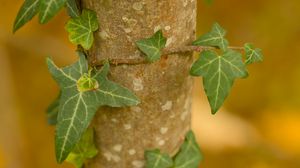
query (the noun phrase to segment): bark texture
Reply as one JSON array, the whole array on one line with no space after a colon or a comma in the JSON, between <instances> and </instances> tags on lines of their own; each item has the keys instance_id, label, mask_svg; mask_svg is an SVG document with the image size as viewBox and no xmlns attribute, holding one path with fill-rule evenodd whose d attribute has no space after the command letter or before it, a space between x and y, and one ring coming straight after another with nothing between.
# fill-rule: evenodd
<instances>
[{"instance_id":1,"label":"bark texture","mask_svg":"<svg viewBox=\"0 0 300 168\"><path fill-rule=\"evenodd\" d=\"M140 168L144 167L144 150L158 148L167 153L174 155L178 150L184 139L186 133L190 128L190 114L192 79L189 75L189 70L192 60L192 52L188 52L163 56L160 61L150 64L124 65L112 66L109 78L114 81L119 83L135 92L137 96L141 99L141 104L135 107L121 108L112 108L104 107L99 110L94 121L96 133L96 144L100 151L97 157L86 166L90 168ZM100 29L95 36L95 43L90 53L90 61L97 63L106 58L113 59L131 59L140 58L141 54L135 45L135 41L147 37L152 36L156 30L162 29L165 37L167 37L167 48L175 48L188 45L194 40L196 23L196 0L82 0L83 7L96 11L99 19Z\"/></svg>"}]
</instances>

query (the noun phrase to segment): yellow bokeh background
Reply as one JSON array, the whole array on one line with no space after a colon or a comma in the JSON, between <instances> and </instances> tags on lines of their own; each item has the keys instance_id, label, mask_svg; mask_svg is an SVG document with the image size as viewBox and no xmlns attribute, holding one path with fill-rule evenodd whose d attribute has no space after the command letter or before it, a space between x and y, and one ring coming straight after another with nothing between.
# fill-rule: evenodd
<instances>
[{"instance_id":1,"label":"yellow bokeh background","mask_svg":"<svg viewBox=\"0 0 300 168\"><path fill-rule=\"evenodd\" d=\"M196 134L204 155L204 160L200 166L204 168L300 168L300 162L300 25L300 0L214 0L213 5L206 5L202 0L198 0L198 35L207 32L215 21L219 22L228 32L228 38L232 46L242 46L244 42L251 42L262 49L266 60L262 63L249 66L250 77L246 79L237 80L230 95L221 111L215 115L211 115L207 100L203 92L203 88L200 80L195 81L193 109L193 128ZM56 96L58 89L48 72L45 63L45 56L52 56L59 65L65 65L75 60L74 47L68 40L64 27L67 17L64 10L46 25L39 25L36 18L15 34L12 34L12 25L17 12L23 0L0 0L0 139L0 168L39 168L72 167L68 164L58 165L55 160L54 149L54 129L47 125L45 110L47 106Z\"/></svg>"}]
</instances>

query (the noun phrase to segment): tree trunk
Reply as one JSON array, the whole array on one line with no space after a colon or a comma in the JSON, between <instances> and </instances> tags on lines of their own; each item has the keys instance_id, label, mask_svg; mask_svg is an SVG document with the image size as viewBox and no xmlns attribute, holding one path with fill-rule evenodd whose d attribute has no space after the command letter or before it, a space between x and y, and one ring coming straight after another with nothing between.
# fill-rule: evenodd
<instances>
[{"instance_id":1,"label":"tree trunk","mask_svg":"<svg viewBox=\"0 0 300 168\"><path fill-rule=\"evenodd\" d=\"M184 139L186 133L190 128L190 107L191 103L192 79L189 75L189 70L192 59L192 52L188 52L162 56L161 60L155 63L143 64L124 64L116 66L112 65L109 77L112 80L132 90L140 98L141 102L138 106L125 108L112 108L104 107L99 110L94 121L94 125L96 132L96 144L99 149L99 153L95 159L91 161L87 167L98 168L139 168L144 167L144 150L158 148L167 153L174 155L178 150ZM153 35L156 30L162 29L165 37L167 37L167 48L176 48L190 44L194 40L196 20L196 0L82 0L83 7L96 11L100 25L100 30L95 35L95 42L93 47L89 54L91 61L96 64L107 58L112 59L137 59L142 57L141 53L135 45L135 41Z\"/></svg>"}]
</instances>

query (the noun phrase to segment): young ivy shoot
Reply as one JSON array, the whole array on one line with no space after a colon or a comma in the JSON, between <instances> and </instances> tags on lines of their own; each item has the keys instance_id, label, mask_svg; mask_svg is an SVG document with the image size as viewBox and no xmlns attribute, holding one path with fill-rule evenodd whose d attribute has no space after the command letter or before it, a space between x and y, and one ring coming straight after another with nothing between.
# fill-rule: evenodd
<instances>
[{"instance_id":1,"label":"young ivy shoot","mask_svg":"<svg viewBox=\"0 0 300 168\"><path fill-rule=\"evenodd\" d=\"M46 23L52 18L65 6L71 18L68 21L65 28L69 35L69 39L73 44L81 46L77 52L78 56L78 61L68 66L61 68L57 67L51 58L47 58L47 65L52 76L56 81L60 88L60 93L55 101L49 106L47 115L49 124L56 125L55 148L57 161L61 163L65 160L72 163L78 168L82 167L86 160L94 157L98 152L93 141L94 130L89 126L93 118L100 106L121 107L134 106L140 103L139 98L130 90L112 81L107 78L110 68L110 61L105 61L100 70L88 64L86 52L94 45L94 32L99 29L97 14L93 11L86 9L80 10L78 4L78 0L25 0L18 13L13 26L14 33L32 19L35 15L39 15L39 22L42 24ZM248 77L247 66L253 63L260 62L263 60L261 49L255 48L252 44L246 43L243 48L230 47L227 39L225 37L227 32L216 22L212 27L211 31L201 36L189 46L185 46L200 52L198 59L191 66L190 75L202 77L204 89L213 114L219 110L228 96L235 81L239 78L243 78ZM159 149L146 150L145 154L146 164L146 168L197 168L202 158L199 147L191 130L190 130L186 135L185 140L177 154L173 158L167 154L161 153ZM149 64L160 60L166 45L167 37L164 37L162 29L150 37L137 40L135 44ZM233 50L235 49L244 50L243 52Z\"/></svg>"}]
</instances>

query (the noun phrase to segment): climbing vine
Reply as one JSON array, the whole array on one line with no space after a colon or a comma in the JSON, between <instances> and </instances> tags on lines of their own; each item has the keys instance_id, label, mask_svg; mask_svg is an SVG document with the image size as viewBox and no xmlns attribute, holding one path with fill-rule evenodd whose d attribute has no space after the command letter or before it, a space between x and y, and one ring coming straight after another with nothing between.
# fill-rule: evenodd
<instances>
[{"instance_id":1,"label":"climbing vine","mask_svg":"<svg viewBox=\"0 0 300 168\"><path fill-rule=\"evenodd\" d=\"M152 63L160 60L162 55L183 52L196 52L200 53L198 58L191 67L190 71L190 75L195 76L201 76L203 79L203 85L213 114L215 114L223 104L229 93L235 80L239 78L244 78L248 76L247 65L262 61L263 57L260 49L256 48L251 44L247 43L242 47L235 47L229 46L229 41L225 38L226 32L218 23L213 24L212 29L207 33L201 36L189 46L183 46L180 48L165 48L167 39L163 34L163 30L159 30L152 36L136 41L136 45L140 50L143 57L131 60L122 60L116 59L100 61L100 70L93 64L88 64L86 52L93 46L94 38L94 34L99 28L96 12L86 9L80 10L76 0L25 0L18 13L13 28L14 33L36 15L39 15L39 22L42 24L46 23L58 13L61 8L65 7L71 17L65 26L66 30L69 34L69 39L73 44L78 45L77 56L78 54L78 61L68 66L61 68L57 67L51 58L47 58L47 64L51 74L58 84L60 88L60 93L56 100L49 106L47 115L49 124L56 125L55 145L57 162L61 163L66 160L72 163L78 168L82 167L86 160L94 157L97 153L93 140L93 129L89 126L97 110L102 106L119 107L134 106L140 103L139 98L130 90L112 81L107 78L111 64L131 64ZM161 153L158 149L148 150L145 152L146 164L146 168L196 168L199 164L202 158L198 144L197 144L193 133L189 130L179 152L173 158L167 154Z\"/></svg>"}]
</instances>

